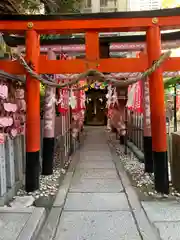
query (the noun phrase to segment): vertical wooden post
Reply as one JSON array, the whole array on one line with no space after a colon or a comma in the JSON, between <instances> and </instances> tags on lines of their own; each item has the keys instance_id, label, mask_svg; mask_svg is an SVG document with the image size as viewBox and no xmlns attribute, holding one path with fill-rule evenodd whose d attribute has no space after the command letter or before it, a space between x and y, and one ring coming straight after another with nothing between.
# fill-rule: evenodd
<instances>
[{"instance_id":1,"label":"vertical wooden post","mask_svg":"<svg viewBox=\"0 0 180 240\"><path fill-rule=\"evenodd\" d=\"M93 32L87 32L85 37L86 49L86 59L91 61L96 60L100 59L99 58L99 37L98 32L97 32L91 31Z\"/></svg>"},{"instance_id":2,"label":"vertical wooden post","mask_svg":"<svg viewBox=\"0 0 180 240\"><path fill-rule=\"evenodd\" d=\"M52 87L48 86L46 86L44 110L44 127L43 146L43 155L42 170L42 174L45 175L51 175L53 172L53 163L54 154L55 134L55 104L53 100L53 98L55 98L56 89ZM51 60L55 60L56 58L56 56L54 52L50 49L49 48L48 55L48 59ZM53 80L55 81L55 75L52 75Z\"/></svg>"},{"instance_id":3,"label":"vertical wooden post","mask_svg":"<svg viewBox=\"0 0 180 240\"><path fill-rule=\"evenodd\" d=\"M142 87L143 105L143 138L144 154L145 172L152 173L154 172L153 156L152 151L152 143L151 124L151 118L150 105L149 86L149 79L147 78L146 80L142 82ZM139 57L144 57L147 53L145 52L140 52Z\"/></svg>"},{"instance_id":4,"label":"vertical wooden post","mask_svg":"<svg viewBox=\"0 0 180 240\"><path fill-rule=\"evenodd\" d=\"M151 124L151 119L150 106L149 87L149 82L148 78L144 81L143 82L143 129L144 137L143 135L144 152L145 170L145 172L152 173L153 173L154 169L153 164L152 143Z\"/></svg>"},{"instance_id":5,"label":"vertical wooden post","mask_svg":"<svg viewBox=\"0 0 180 240\"><path fill-rule=\"evenodd\" d=\"M174 88L174 132L177 132L177 87L175 83Z\"/></svg>"},{"instance_id":6,"label":"vertical wooden post","mask_svg":"<svg viewBox=\"0 0 180 240\"><path fill-rule=\"evenodd\" d=\"M38 80L32 78L30 74L27 74L26 85L26 100L27 104L26 123L26 180L25 187L27 192L31 192L39 188L39 177L40 167L39 162L40 140L40 84ZM29 65L30 64L34 71L38 72L38 60L40 52L39 40L39 36L35 31L31 29L26 32L26 59Z\"/></svg>"},{"instance_id":7,"label":"vertical wooden post","mask_svg":"<svg viewBox=\"0 0 180 240\"><path fill-rule=\"evenodd\" d=\"M79 116L80 112L80 91L78 91L76 97L77 95L77 113ZM78 128L79 132L78 130L77 140L78 150L80 146L80 130L78 126ZM80 87L80 84L77 86Z\"/></svg>"},{"instance_id":8,"label":"vertical wooden post","mask_svg":"<svg viewBox=\"0 0 180 240\"><path fill-rule=\"evenodd\" d=\"M166 127L165 113L164 92L164 87L163 80L162 69L160 66L155 72L150 75L149 87L150 93L150 98L151 118L152 140L152 145L154 164L155 186L156 191L167 194L169 193L168 165L167 154L167 150ZM161 54L161 41L160 30L158 26L149 27L147 31L147 49L149 65L150 67L154 61L158 60Z\"/></svg>"}]
</instances>

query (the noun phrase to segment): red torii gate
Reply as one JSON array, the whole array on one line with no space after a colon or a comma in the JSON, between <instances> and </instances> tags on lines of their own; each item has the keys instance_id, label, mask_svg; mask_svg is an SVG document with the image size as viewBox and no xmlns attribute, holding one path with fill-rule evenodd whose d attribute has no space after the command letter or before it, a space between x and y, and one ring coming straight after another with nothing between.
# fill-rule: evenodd
<instances>
[{"instance_id":1,"label":"red torii gate","mask_svg":"<svg viewBox=\"0 0 180 240\"><path fill-rule=\"evenodd\" d=\"M168 10L137 12L107 13L97 14L50 16L40 15L23 15L5 15L0 17L0 31L11 33L26 33L26 61L32 65L35 72L42 74L56 74L79 73L87 71L89 69L96 69L101 72L105 73L114 72L142 72L161 56L161 43L160 30L179 28L180 22L180 13L179 9ZM163 84L162 71L176 71L180 70L180 58L170 58L150 76L150 90L152 133L152 144L154 161L155 187L157 191L165 193L169 191L167 152L166 132L164 104L164 89ZM39 170L38 166L39 162L40 138L40 101L39 97L40 87L40 83L29 75L18 61L11 61L5 60L0 62L0 69L12 74L27 74L26 89L27 110L26 149L26 165L28 170L26 173L26 185L28 189L34 190L39 187ZM99 54L99 32L112 32L115 31L146 31L147 54L138 58L130 58L120 59L112 58L100 59ZM78 60L49 60L44 56L40 56L40 34L47 34L68 33L80 32L85 32L86 54L86 59Z\"/></svg>"}]
</instances>

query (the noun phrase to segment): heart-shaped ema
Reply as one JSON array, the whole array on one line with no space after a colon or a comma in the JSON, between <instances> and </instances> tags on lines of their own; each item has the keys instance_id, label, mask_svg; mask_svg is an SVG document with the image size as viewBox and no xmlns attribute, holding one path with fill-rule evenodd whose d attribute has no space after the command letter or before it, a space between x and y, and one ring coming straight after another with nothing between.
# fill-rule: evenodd
<instances>
[{"instance_id":1,"label":"heart-shaped ema","mask_svg":"<svg viewBox=\"0 0 180 240\"><path fill-rule=\"evenodd\" d=\"M13 113L17 111L17 104L7 103L5 103L3 104L5 111L9 112L13 112Z\"/></svg>"},{"instance_id":2,"label":"heart-shaped ema","mask_svg":"<svg viewBox=\"0 0 180 240\"><path fill-rule=\"evenodd\" d=\"M11 117L0 117L0 127L8 127L12 125L13 123L13 118Z\"/></svg>"},{"instance_id":3,"label":"heart-shaped ema","mask_svg":"<svg viewBox=\"0 0 180 240\"><path fill-rule=\"evenodd\" d=\"M17 135L17 130L18 129L12 128L10 133L11 137L11 138L15 138Z\"/></svg>"},{"instance_id":4,"label":"heart-shaped ema","mask_svg":"<svg viewBox=\"0 0 180 240\"><path fill-rule=\"evenodd\" d=\"M3 99L7 99L8 95L8 87L5 85L0 85L0 98Z\"/></svg>"}]
</instances>

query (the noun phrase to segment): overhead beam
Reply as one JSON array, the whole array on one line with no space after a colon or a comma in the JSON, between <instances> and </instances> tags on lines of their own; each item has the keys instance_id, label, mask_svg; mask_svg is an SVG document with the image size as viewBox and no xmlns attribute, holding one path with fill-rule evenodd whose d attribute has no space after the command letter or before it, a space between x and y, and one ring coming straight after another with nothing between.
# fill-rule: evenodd
<instances>
[{"instance_id":1,"label":"overhead beam","mask_svg":"<svg viewBox=\"0 0 180 240\"><path fill-rule=\"evenodd\" d=\"M114 58L102 59L95 61L90 61L78 59L74 60L49 60L44 56L39 57L39 74L67 74L72 73L72 74L85 72L89 69L96 69L101 72L108 73L114 72L112 73L127 72L144 72L148 68L147 59L146 57L140 58ZM4 71L8 73L18 75L25 74L26 72L22 65L17 61L1 60L0 63L0 70ZM177 58L170 58L162 64L163 71L179 71L180 62L180 58L176 57Z\"/></svg>"},{"instance_id":2,"label":"overhead beam","mask_svg":"<svg viewBox=\"0 0 180 240\"><path fill-rule=\"evenodd\" d=\"M18 20L10 21L0 21L0 32L8 32L17 33L24 32L30 28L30 27L41 34L72 33L78 33L90 31L107 32L111 32L116 31L114 32L135 31L145 31L149 27L154 25L152 17L147 17L141 18L135 17L137 18L120 18L102 19L66 20L45 20L47 21L39 20L31 20L31 19L24 21L16 21ZM160 17L156 18L160 27L165 30L170 29L180 28L180 16L170 16L166 17Z\"/></svg>"},{"instance_id":3,"label":"overhead beam","mask_svg":"<svg viewBox=\"0 0 180 240\"><path fill-rule=\"evenodd\" d=\"M88 61L79 59L75 60L48 60L43 57L39 59L39 73L44 74L58 74L81 73L86 71L89 69L98 69L99 71L107 73L112 72L141 72L145 70L147 66L147 60L145 59L128 58L122 59L116 58L102 59L95 61ZM9 73L18 75L21 74L25 74L25 71L19 62L15 61L11 62L13 61L2 60L1 62L0 60L0 69Z\"/></svg>"},{"instance_id":4,"label":"overhead beam","mask_svg":"<svg viewBox=\"0 0 180 240\"><path fill-rule=\"evenodd\" d=\"M171 57L173 58L168 58L162 65L163 72L167 71L166 72L180 71L180 57Z\"/></svg>"}]
</instances>

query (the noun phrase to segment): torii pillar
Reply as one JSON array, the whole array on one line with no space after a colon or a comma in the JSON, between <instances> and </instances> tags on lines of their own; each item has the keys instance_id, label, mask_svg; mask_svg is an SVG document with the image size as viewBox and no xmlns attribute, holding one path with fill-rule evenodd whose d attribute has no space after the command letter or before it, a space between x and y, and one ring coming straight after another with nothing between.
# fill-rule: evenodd
<instances>
[{"instance_id":1,"label":"torii pillar","mask_svg":"<svg viewBox=\"0 0 180 240\"><path fill-rule=\"evenodd\" d=\"M39 187L39 183L40 165L39 161L40 151L40 82L29 75L31 74L27 74L26 83L26 101L27 105L26 118L26 171L25 188L27 192L31 192L37 190ZM26 61L34 71L38 73L38 63L40 52L40 39L38 33L32 29L28 29L26 33Z\"/></svg>"},{"instance_id":2,"label":"torii pillar","mask_svg":"<svg viewBox=\"0 0 180 240\"><path fill-rule=\"evenodd\" d=\"M150 75L149 87L150 93L150 97L151 119L152 141L153 158L154 162L154 167L155 187L156 191L166 194L170 193L169 192L168 166L167 151L166 125L165 113L164 90L163 78L162 71L162 67L160 67ZM158 25L153 26L148 28L147 33L147 49L149 67L153 65L154 61L158 60L161 54L161 40L160 29Z\"/></svg>"},{"instance_id":3,"label":"torii pillar","mask_svg":"<svg viewBox=\"0 0 180 240\"><path fill-rule=\"evenodd\" d=\"M50 86L46 86L45 96L44 111L44 127L43 146L43 154L42 171L42 175L52 175L53 173L53 160L54 154L55 134L55 104L53 100L55 97L56 88ZM48 59L51 60L56 60L56 55L52 50L51 47L48 51ZM54 83L56 81L55 77L57 76L53 74L53 79Z\"/></svg>"},{"instance_id":4,"label":"torii pillar","mask_svg":"<svg viewBox=\"0 0 180 240\"><path fill-rule=\"evenodd\" d=\"M154 172L153 156L152 151L152 143L151 124L151 117L150 106L149 87L149 81L148 76L142 83L143 97L142 102L143 100L143 136L144 154L144 163L145 167L144 168L145 172L152 173ZM139 57L142 57L147 56L146 50L140 52Z\"/></svg>"}]
</instances>

